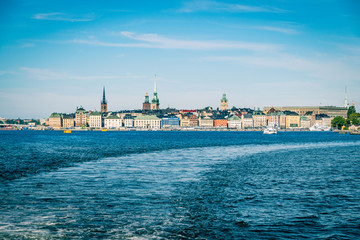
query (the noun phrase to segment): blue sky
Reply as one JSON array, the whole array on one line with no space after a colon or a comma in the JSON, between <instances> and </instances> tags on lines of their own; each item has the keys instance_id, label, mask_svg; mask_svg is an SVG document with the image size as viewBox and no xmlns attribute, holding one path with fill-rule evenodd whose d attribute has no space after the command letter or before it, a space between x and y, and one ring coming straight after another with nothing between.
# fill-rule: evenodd
<instances>
[{"instance_id":1,"label":"blue sky","mask_svg":"<svg viewBox=\"0 0 360 240\"><path fill-rule=\"evenodd\" d=\"M360 111L360 1L342 0L293 1L287 0L209 1L205 0L185 1L99 1L45 1L5 0L0 3L0 104L0 117L13 118L38 118L47 117L53 112L74 112L77 106L81 105L88 110L99 110L103 85L106 86L109 111L141 108L145 93L152 95L154 75L158 75L158 93L161 107L175 107L180 109L201 108L208 106L218 107L223 93L227 93L230 107L299 106L335 105L342 106L344 101L344 88L348 88L349 102L354 101Z\"/></svg>"}]
</instances>

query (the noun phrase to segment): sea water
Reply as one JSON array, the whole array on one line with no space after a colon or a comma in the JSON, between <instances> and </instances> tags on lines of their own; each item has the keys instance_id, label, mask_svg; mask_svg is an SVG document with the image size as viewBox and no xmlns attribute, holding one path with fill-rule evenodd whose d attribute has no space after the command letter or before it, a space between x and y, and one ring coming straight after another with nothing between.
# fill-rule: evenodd
<instances>
[{"instance_id":1,"label":"sea water","mask_svg":"<svg viewBox=\"0 0 360 240\"><path fill-rule=\"evenodd\" d=\"M360 136L340 134L329 132L280 132L276 135L264 135L260 132L76 132L70 134L54 131L0 131L0 239L297 239L301 238L316 239L357 239L360 235Z\"/></svg>"}]
</instances>

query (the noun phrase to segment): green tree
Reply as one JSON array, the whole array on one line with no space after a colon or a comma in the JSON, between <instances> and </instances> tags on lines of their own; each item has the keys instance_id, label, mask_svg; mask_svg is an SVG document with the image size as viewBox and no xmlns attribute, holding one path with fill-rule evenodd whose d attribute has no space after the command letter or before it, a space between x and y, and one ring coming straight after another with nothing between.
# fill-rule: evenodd
<instances>
[{"instance_id":1,"label":"green tree","mask_svg":"<svg viewBox=\"0 0 360 240\"><path fill-rule=\"evenodd\" d=\"M338 116L334 118L331 122L331 126L334 128L341 129L343 125L344 126L346 124L346 120L342 117L340 116Z\"/></svg>"},{"instance_id":2,"label":"green tree","mask_svg":"<svg viewBox=\"0 0 360 240\"><path fill-rule=\"evenodd\" d=\"M360 115L359 113L353 113L349 115L349 120L350 120L352 124L357 125L360 123L359 119Z\"/></svg>"},{"instance_id":3,"label":"green tree","mask_svg":"<svg viewBox=\"0 0 360 240\"><path fill-rule=\"evenodd\" d=\"M347 113L347 117L348 119L350 115L354 113L356 113L355 106L350 106Z\"/></svg>"}]
</instances>

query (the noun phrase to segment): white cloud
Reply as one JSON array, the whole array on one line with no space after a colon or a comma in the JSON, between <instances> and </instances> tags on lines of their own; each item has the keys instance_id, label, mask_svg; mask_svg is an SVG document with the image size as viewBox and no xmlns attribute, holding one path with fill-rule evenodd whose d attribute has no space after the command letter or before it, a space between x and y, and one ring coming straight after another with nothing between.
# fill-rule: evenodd
<instances>
[{"instance_id":1,"label":"white cloud","mask_svg":"<svg viewBox=\"0 0 360 240\"><path fill-rule=\"evenodd\" d=\"M268 6L254 6L238 4L233 4L213 1L203 0L197 0L189 2L188 2L180 9L176 11L181 13L202 12L231 12L235 13L244 12L264 12L279 13L288 12L285 10Z\"/></svg>"},{"instance_id":2,"label":"white cloud","mask_svg":"<svg viewBox=\"0 0 360 240\"><path fill-rule=\"evenodd\" d=\"M42 13L36 14L32 17L35 19L42 20L64 21L71 22L83 22L95 20L93 16L86 15L82 16L75 16L64 13L58 12L53 12L51 13Z\"/></svg>"},{"instance_id":3,"label":"white cloud","mask_svg":"<svg viewBox=\"0 0 360 240\"><path fill-rule=\"evenodd\" d=\"M256 28L262 30L277 32L287 34L298 34L299 32L293 29L288 28L284 28L268 26L258 26L254 28Z\"/></svg>"},{"instance_id":4,"label":"white cloud","mask_svg":"<svg viewBox=\"0 0 360 240\"><path fill-rule=\"evenodd\" d=\"M124 37L134 40L139 41L134 43L115 43L105 42L93 39L85 40L75 39L71 42L77 43L101 46L116 47L131 47L146 48L169 49L175 49L198 50L228 49L238 49L254 51L274 51L279 49L280 45L260 43L255 43L235 41L217 41L195 40L186 40L169 38L156 34L137 34L130 32L123 31L119 34Z\"/></svg>"}]
</instances>

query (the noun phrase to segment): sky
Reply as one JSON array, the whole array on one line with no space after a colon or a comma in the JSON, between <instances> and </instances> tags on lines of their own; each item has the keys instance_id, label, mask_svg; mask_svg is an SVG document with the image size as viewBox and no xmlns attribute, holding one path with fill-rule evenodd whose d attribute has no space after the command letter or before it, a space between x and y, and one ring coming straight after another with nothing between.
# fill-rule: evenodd
<instances>
[{"instance_id":1,"label":"sky","mask_svg":"<svg viewBox=\"0 0 360 240\"><path fill-rule=\"evenodd\" d=\"M256 108L271 106L343 106L346 86L350 105L353 101L356 109L360 111L360 2L356 0L253 0L221 1L201 0L177 1L95 1L1 0L0 5L0 117L11 118L47 118L52 112L73 113L79 105L88 110L100 110L103 86L105 85L109 111L141 108L146 92L152 97L155 73L157 77L157 88L161 108L173 107L179 109L199 109L209 106L218 109L223 92L227 94L230 106Z\"/></svg>"}]
</instances>

